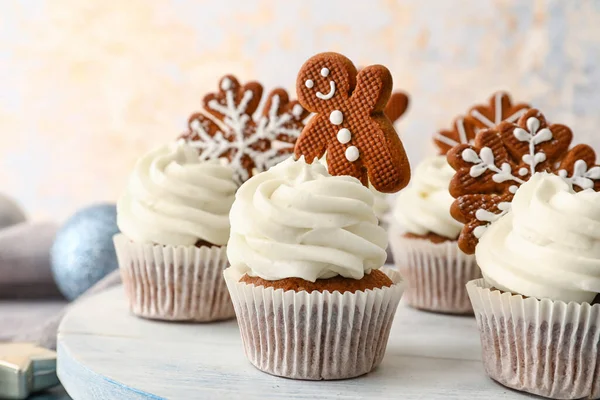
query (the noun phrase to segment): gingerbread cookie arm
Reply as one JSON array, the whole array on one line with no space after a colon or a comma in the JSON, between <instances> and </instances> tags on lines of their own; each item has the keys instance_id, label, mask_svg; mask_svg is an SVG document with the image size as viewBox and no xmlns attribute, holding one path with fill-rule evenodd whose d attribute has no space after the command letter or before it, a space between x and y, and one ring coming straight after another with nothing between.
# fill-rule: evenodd
<instances>
[{"instance_id":1,"label":"gingerbread cookie arm","mask_svg":"<svg viewBox=\"0 0 600 400\"><path fill-rule=\"evenodd\" d=\"M315 159L319 159L324 155L328 145L329 140L328 135L323 133L330 131L330 126L329 121L325 119L322 115L315 115L305 126L296 143L294 151L296 159L302 156L304 156L306 163L312 163Z\"/></svg>"},{"instance_id":2,"label":"gingerbread cookie arm","mask_svg":"<svg viewBox=\"0 0 600 400\"><path fill-rule=\"evenodd\" d=\"M385 108L390 98L393 84L393 80L390 71L385 67L381 65L374 65L363 68L358 74L356 87L350 99L353 102L360 102L363 106L372 113L382 112Z\"/></svg>"},{"instance_id":3,"label":"gingerbread cookie arm","mask_svg":"<svg viewBox=\"0 0 600 400\"><path fill-rule=\"evenodd\" d=\"M388 119L383 115L373 116L371 135L360 140L359 145L359 149L361 149L361 160L368 172L368 177L370 182L377 191L384 193L394 193L406 187L410 179L410 167L408 159L401 140Z\"/></svg>"},{"instance_id":4,"label":"gingerbread cookie arm","mask_svg":"<svg viewBox=\"0 0 600 400\"><path fill-rule=\"evenodd\" d=\"M409 105L409 97L405 92L393 92L384 110L385 114L392 123L395 123L406 111Z\"/></svg>"}]
</instances>

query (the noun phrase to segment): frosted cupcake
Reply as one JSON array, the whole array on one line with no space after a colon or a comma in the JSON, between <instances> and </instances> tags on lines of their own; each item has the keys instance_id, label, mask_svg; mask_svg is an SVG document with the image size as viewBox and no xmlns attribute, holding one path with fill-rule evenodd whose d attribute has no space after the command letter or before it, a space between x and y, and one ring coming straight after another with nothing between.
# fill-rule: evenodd
<instances>
[{"instance_id":1,"label":"frosted cupcake","mask_svg":"<svg viewBox=\"0 0 600 400\"><path fill-rule=\"evenodd\" d=\"M473 312L465 287L466 282L482 277L473 255L466 255L458 248L457 239L463 225L450 216L450 208L454 200L447 189L455 171L448 164L445 156L435 156L426 159L416 167L410 186L399 193L395 204L390 232L390 247L394 255L395 263L407 284L404 300L411 306L420 309L439 312L463 314Z\"/></svg>"},{"instance_id":2,"label":"frosted cupcake","mask_svg":"<svg viewBox=\"0 0 600 400\"><path fill-rule=\"evenodd\" d=\"M380 363L384 354L392 322L402 291L398 272L380 270L386 259L386 233L379 225L373 210L373 193L356 179L348 176L330 176L325 167L317 161L309 165L301 158L297 161L290 159L252 178L239 188L231 213L231 236L228 246L228 254L231 265L224 273L235 308L246 354L251 363L264 372L295 379L337 379L348 378L368 373Z\"/></svg>"},{"instance_id":3,"label":"frosted cupcake","mask_svg":"<svg viewBox=\"0 0 600 400\"><path fill-rule=\"evenodd\" d=\"M132 173L126 190L117 203L117 223L122 233L114 237L120 269L132 313L142 317L154 319L192 321L211 321L233 318L234 312L222 274L227 265L226 246L230 230L228 216L237 186L233 179L233 170L217 160L201 162L195 149L182 141L154 149L138 160Z\"/></svg>"},{"instance_id":4,"label":"frosted cupcake","mask_svg":"<svg viewBox=\"0 0 600 400\"><path fill-rule=\"evenodd\" d=\"M459 246L467 253L475 253L484 278L468 282L467 288L476 316L481 336L483 361L486 371L491 378L510 388L557 399L600 398L600 360L598 348L600 341L600 305L591 305L600 290L600 193L600 166L596 166L596 156L592 147L582 144L570 148L573 135L568 127L557 124L549 125L538 110L532 109L525 112L516 124L505 122L492 129L479 132L473 144L457 146L448 153L448 161L456 171L449 190L456 199L452 207L452 215L465 224L459 239Z\"/></svg>"},{"instance_id":5,"label":"frosted cupcake","mask_svg":"<svg viewBox=\"0 0 600 400\"><path fill-rule=\"evenodd\" d=\"M469 282L467 287L477 315L481 338L484 364L487 374L505 386L543 396L560 399L600 398L600 358L600 305L591 305L600 290L600 193L588 189L577 193L559 176L539 172L520 187L512 202L512 210L489 226L476 248L476 257L485 278Z\"/></svg>"}]
</instances>

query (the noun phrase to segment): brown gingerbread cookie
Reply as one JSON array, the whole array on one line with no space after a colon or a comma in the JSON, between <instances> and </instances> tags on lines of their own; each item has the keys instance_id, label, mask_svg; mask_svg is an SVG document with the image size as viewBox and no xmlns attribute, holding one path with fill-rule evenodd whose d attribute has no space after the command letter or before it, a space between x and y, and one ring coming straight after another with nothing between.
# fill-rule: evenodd
<instances>
[{"instance_id":1,"label":"brown gingerbread cookie","mask_svg":"<svg viewBox=\"0 0 600 400\"><path fill-rule=\"evenodd\" d=\"M335 53L321 53L309 59L301 68L296 84L298 98L303 107L316 114L308 123L297 141L295 151L296 157L304 156L308 163L321 157L327 152L327 163L331 175L349 175L357 178L366 186L370 181L374 188L381 192L388 193L396 192L406 186L410 178L410 168L404 148L391 122L384 114L384 109L389 100L392 88L392 78L388 69L380 65L369 66L358 72L352 62L343 55Z\"/></svg>"},{"instance_id":2,"label":"brown gingerbread cookie","mask_svg":"<svg viewBox=\"0 0 600 400\"><path fill-rule=\"evenodd\" d=\"M478 241L490 224L498 219L509 211L512 199L519 186L525 182L536 172L549 172L561 176L577 191L590 188L600 191L600 166L596 166L596 154L590 146L582 144L570 148L573 134L567 126L556 124L549 125L542 114L537 109L530 109L521 116L517 123L503 122L494 128L481 130L476 136L474 145L460 144L448 152L448 162L457 171L450 184L450 194L456 199L451 208L451 213L454 218L465 224L458 241L459 247L467 254L473 254Z\"/></svg>"},{"instance_id":3,"label":"brown gingerbread cookie","mask_svg":"<svg viewBox=\"0 0 600 400\"><path fill-rule=\"evenodd\" d=\"M473 119L467 116L459 116L454 121L451 129L439 131L434 137L434 142L438 148L440 154L444 155L456 145L472 143L475 138L477 128Z\"/></svg>"},{"instance_id":4,"label":"brown gingerbread cookie","mask_svg":"<svg viewBox=\"0 0 600 400\"><path fill-rule=\"evenodd\" d=\"M516 122L531 106L524 103L513 105L511 97L508 93L499 91L493 94L490 98L487 104L481 104L473 107L468 111L466 116L460 116L455 119L451 129L439 131L434 137L434 142L439 150L440 154L446 154L452 148L460 144L472 144L477 133L482 129L486 129L493 128L503 122Z\"/></svg>"},{"instance_id":5,"label":"brown gingerbread cookie","mask_svg":"<svg viewBox=\"0 0 600 400\"><path fill-rule=\"evenodd\" d=\"M524 113L532 107L528 104L524 103L513 104L510 95L505 92L500 91L493 94L489 99L488 104L476 105L469 110L468 115L472 117L477 127L481 129L492 128L505 121L511 123L516 123Z\"/></svg>"},{"instance_id":6,"label":"brown gingerbread cookie","mask_svg":"<svg viewBox=\"0 0 600 400\"><path fill-rule=\"evenodd\" d=\"M309 113L296 101L291 101L286 91L280 88L274 90L269 94L262 110L257 113L264 89L259 82L250 82L242 86L235 77L228 75L220 80L218 92L207 94L203 100L203 110L193 114L188 120L188 131L181 137L199 150L201 160L224 158L228 159L235 172L235 179L241 184L252 176L254 172L261 172L291 156L296 142L304 126L304 121Z\"/></svg>"},{"instance_id":7,"label":"brown gingerbread cookie","mask_svg":"<svg viewBox=\"0 0 600 400\"><path fill-rule=\"evenodd\" d=\"M390 97L384 110L384 113L393 124L402 117L408 108L409 104L409 95L401 91L397 91L392 93Z\"/></svg>"}]
</instances>

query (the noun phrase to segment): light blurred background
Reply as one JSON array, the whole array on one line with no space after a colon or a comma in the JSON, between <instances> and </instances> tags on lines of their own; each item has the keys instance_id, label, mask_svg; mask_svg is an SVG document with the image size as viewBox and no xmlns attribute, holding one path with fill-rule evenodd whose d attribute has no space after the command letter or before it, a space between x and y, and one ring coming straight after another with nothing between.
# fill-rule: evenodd
<instances>
[{"instance_id":1,"label":"light blurred background","mask_svg":"<svg viewBox=\"0 0 600 400\"><path fill-rule=\"evenodd\" d=\"M409 91L412 102L409 111L397 126L413 162L434 151L430 139L435 130L449 126L453 117L475 103L484 101L496 89L509 89L515 100L529 101L543 110L551 121L570 124L580 142L590 141L600 151L599 129L600 70L595 66L600 58L600 1L463 0L459 1L417 0L348 1L244 0L137 0L117 1L95 0L17 0L0 2L0 190L16 198L34 218L64 219L82 205L98 201L114 201L123 188L135 158L153 146L175 138L183 129L188 115L199 107L204 92L215 90L219 77L232 72L244 80L257 79L267 87L282 86L292 89L299 66L314 53L330 50L344 53L360 65L380 63L391 68L397 89Z\"/></svg>"}]
</instances>

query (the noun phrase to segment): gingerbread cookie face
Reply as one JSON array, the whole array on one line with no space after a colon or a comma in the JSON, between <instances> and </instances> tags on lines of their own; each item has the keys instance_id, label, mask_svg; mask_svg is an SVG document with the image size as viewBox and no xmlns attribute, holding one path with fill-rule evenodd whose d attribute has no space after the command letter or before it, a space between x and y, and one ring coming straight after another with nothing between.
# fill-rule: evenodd
<instances>
[{"instance_id":1,"label":"gingerbread cookie face","mask_svg":"<svg viewBox=\"0 0 600 400\"><path fill-rule=\"evenodd\" d=\"M256 172L262 172L291 156L296 142L304 126L304 121L309 113L296 101L290 101L287 92L280 88L273 90L268 96L262 111L257 112L262 96L263 86L256 82L250 82L242 86L235 77L229 75L222 78L219 84L219 91L205 96L203 102L204 108L190 117L188 123L188 131L181 136L198 150L201 160L224 158L228 159L235 172L234 177L240 185Z\"/></svg>"},{"instance_id":2,"label":"gingerbread cookie face","mask_svg":"<svg viewBox=\"0 0 600 400\"><path fill-rule=\"evenodd\" d=\"M448 162L457 171L450 185L450 193L456 199L452 206L451 213L455 219L465 224L458 241L459 247L467 254L473 254L478 241L489 225L510 211L511 201L519 186L525 182L536 172L549 172L560 176L577 191L585 189L600 190L600 166L596 166L596 154L590 146L582 144L570 148L573 134L568 127L558 124L549 125L542 114L537 109L530 109L521 116L517 123L503 122L495 128L482 130L477 134L473 145L463 144L454 147L448 154Z\"/></svg>"},{"instance_id":3,"label":"gingerbread cookie face","mask_svg":"<svg viewBox=\"0 0 600 400\"><path fill-rule=\"evenodd\" d=\"M447 154L450 149L460 144L472 144L476 135L480 130L492 128L505 121L514 123L531 107L527 104L521 103L514 105L509 94L505 92L496 92L490 98L487 104L482 104L472 107L465 116L460 116L454 121L451 129L439 131L434 137L434 142L442 155Z\"/></svg>"},{"instance_id":4,"label":"gingerbread cookie face","mask_svg":"<svg viewBox=\"0 0 600 400\"><path fill-rule=\"evenodd\" d=\"M303 66L298 77L296 87L299 102L308 110L312 112L318 112L321 110L331 110L342 104L348 99L350 92L356 85L356 79L357 71L351 61L345 57L334 53L323 53L308 60Z\"/></svg>"},{"instance_id":5,"label":"gingerbread cookie face","mask_svg":"<svg viewBox=\"0 0 600 400\"><path fill-rule=\"evenodd\" d=\"M354 176L366 185L370 182L378 191L386 193L396 192L406 186L410 178L410 169L407 157L401 142L389 119L384 115L384 109L391 95L392 79L390 72L384 66L376 65L367 67L358 72L349 59L337 53L322 53L311 58L301 68L297 81L297 88L299 100L303 107L316 114L305 127L296 145L295 152L296 157L304 156L308 162L321 157L327 152L327 163L331 175L347 175Z\"/></svg>"}]
</instances>

